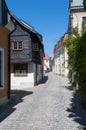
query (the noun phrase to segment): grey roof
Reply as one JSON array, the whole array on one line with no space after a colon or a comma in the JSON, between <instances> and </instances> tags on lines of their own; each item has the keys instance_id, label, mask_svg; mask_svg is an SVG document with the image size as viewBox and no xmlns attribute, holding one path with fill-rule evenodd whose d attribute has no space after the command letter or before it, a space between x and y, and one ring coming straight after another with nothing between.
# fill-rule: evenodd
<instances>
[{"instance_id":1,"label":"grey roof","mask_svg":"<svg viewBox=\"0 0 86 130\"><path fill-rule=\"evenodd\" d=\"M9 13L11 17L12 18L20 24L25 28L32 32L36 33L35 29L29 24L24 21L25 20L20 19L17 17L11 12L9 12Z\"/></svg>"},{"instance_id":2,"label":"grey roof","mask_svg":"<svg viewBox=\"0 0 86 130\"><path fill-rule=\"evenodd\" d=\"M13 18L13 20L17 21L19 24L23 26L23 27L31 32L33 32L35 35L36 33L36 35L40 41L41 43L42 41L42 35L37 32L34 28L34 27L29 24L23 20L18 18L19 17L16 17L13 13L9 11L9 15L10 13L11 18Z\"/></svg>"},{"instance_id":3,"label":"grey roof","mask_svg":"<svg viewBox=\"0 0 86 130\"><path fill-rule=\"evenodd\" d=\"M23 27L29 31L36 35L37 39L39 39L40 43L44 49L44 46L42 42L42 35L40 34L36 31L35 31L34 27L29 24L23 20L18 18L19 17L17 17L12 13L9 11L9 14L12 20L15 22L15 21Z\"/></svg>"},{"instance_id":4,"label":"grey roof","mask_svg":"<svg viewBox=\"0 0 86 130\"><path fill-rule=\"evenodd\" d=\"M23 26L24 26L32 31L36 32L34 28L29 24L24 21L25 20L20 19L21 24L23 24Z\"/></svg>"}]
</instances>

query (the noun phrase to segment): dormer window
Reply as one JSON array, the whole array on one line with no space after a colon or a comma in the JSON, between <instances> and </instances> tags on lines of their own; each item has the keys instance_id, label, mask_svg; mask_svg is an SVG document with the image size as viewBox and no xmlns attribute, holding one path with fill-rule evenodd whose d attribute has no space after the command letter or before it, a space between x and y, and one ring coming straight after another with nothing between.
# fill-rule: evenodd
<instances>
[{"instance_id":1,"label":"dormer window","mask_svg":"<svg viewBox=\"0 0 86 130\"><path fill-rule=\"evenodd\" d=\"M12 42L13 50L23 50L23 42L22 41L18 41L16 42Z\"/></svg>"}]
</instances>

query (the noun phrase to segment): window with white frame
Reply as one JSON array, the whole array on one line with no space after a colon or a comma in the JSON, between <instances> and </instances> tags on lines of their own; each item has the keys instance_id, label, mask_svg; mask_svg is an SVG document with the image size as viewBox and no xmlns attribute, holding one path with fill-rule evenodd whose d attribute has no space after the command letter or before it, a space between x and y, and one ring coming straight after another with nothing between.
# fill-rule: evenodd
<instances>
[{"instance_id":1,"label":"window with white frame","mask_svg":"<svg viewBox=\"0 0 86 130\"><path fill-rule=\"evenodd\" d=\"M26 64L22 63L24 64L14 64L14 75L20 75L18 76L23 75L27 75L28 71L28 64L24 63Z\"/></svg>"},{"instance_id":2,"label":"window with white frame","mask_svg":"<svg viewBox=\"0 0 86 130\"><path fill-rule=\"evenodd\" d=\"M0 88L4 87L4 49L2 48L0 48Z\"/></svg>"},{"instance_id":3,"label":"window with white frame","mask_svg":"<svg viewBox=\"0 0 86 130\"><path fill-rule=\"evenodd\" d=\"M12 49L15 50L23 50L23 42L22 41L18 41L16 42L12 42Z\"/></svg>"}]
</instances>

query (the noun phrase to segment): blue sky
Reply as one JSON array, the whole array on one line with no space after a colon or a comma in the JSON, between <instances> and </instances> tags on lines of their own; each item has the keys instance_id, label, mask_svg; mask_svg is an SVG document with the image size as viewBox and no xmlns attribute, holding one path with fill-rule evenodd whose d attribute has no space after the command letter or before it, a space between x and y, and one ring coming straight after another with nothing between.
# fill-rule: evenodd
<instances>
[{"instance_id":1,"label":"blue sky","mask_svg":"<svg viewBox=\"0 0 86 130\"><path fill-rule=\"evenodd\" d=\"M65 32L67 32L68 24L68 10L69 0L37 0L6 0L7 5L10 11L14 13L17 17L22 19L32 25L35 29L38 32L43 35L43 40L45 52L46 53L50 56L52 56L54 46L60 38L60 37L64 35Z\"/></svg>"}]
</instances>

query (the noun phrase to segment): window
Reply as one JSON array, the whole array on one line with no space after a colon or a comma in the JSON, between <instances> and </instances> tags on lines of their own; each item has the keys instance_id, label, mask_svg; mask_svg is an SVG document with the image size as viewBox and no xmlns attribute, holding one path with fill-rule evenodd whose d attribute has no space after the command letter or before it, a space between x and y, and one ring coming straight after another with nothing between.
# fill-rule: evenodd
<instances>
[{"instance_id":1,"label":"window","mask_svg":"<svg viewBox=\"0 0 86 130\"><path fill-rule=\"evenodd\" d=\"M46 60L46 63L48 63L48 60Z\"/></svg>"},{"instance_id":2,"label":"window","mask_svg":"<svg viewBox=\"0 0 86 130\"><path fill-rule=\"evenodd\" d=\"M2 48L0 48L0 88L4 86L4 49Z\"/></svg>"},{"instance_id":3,"label":"window","mask_svg":"<svg viewBox=\"0 0 86 130\"><path fill-rule=\"evenodd\" d=\"M33 43L33 51L39 51L38 43Z\"/></svg>"},{"instance_id":4,"label":"window","mask_svg":"<svg viewBox=\"0 0 86 130\"><path fill-rule=\"evenodd\" d=\"M83 17L82 28L83 32L86 32L86 17Z\"/></svg>"},{"instance_id":5,"label":"window","mask_svg":"<svg viewBox=\"0 0 86 130\"><path fill-rule=\"evenodd\" d=\"M28 69L28 64L14 64L14 73L17 77L18 74L19 76L22 75L27 75Z\"/></svg>"},{"instance_id":6,"label":"window","mask_svg":"<svg viewBox=\"0 0 86 130\"><path fill-rule=\"evenodd\" d=\"M13 50L23 50L23 42L21 41L16 41L18 42L13 42Z\"/></svg>"}]
</instances>

